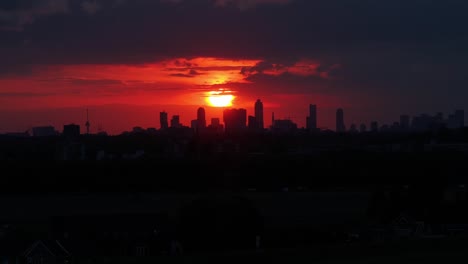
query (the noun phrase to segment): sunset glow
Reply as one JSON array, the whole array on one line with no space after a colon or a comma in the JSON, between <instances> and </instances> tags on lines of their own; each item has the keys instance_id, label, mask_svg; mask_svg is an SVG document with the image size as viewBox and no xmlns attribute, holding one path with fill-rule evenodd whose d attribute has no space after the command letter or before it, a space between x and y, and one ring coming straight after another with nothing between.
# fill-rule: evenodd
<instances>
[{"instance_id":1,"label":"sunset glow","mask_svg":"<svg viewBox=\"0 0 468 264\"><path fill-rule=\"evenodd\" d=\"M215 107L227 107L232 106L233 100L235 99L235 95L229 94L229 91L219 90L221 91L213 91L209 92L206 100L209 105Z\"/></svg>"}]
</instances>

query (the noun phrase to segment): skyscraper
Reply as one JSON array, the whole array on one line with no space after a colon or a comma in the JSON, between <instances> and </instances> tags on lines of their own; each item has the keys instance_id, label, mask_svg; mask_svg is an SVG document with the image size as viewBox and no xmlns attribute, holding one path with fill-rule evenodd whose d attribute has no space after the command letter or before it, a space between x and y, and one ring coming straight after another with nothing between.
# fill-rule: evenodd
<instances>
[{"instance_id":1,"label":"skyscraper","mask_svg":"<svg viewBox=\"0 0 468 264\"><path fill-rule=\"evenodd\" d=\"M336 112L336 132L344 132L346 131L344 121L344 113L343 109L339 108Z\"/></svg>"},{"instance_id":2,"label":"skyscraper","mask_svg":"<svg viewBox=\"0 0 468 264\"><path fill-rule=\"evenodd\" d=\"M197 111L197 132L202 132L206 127L206 117L204 108L200 107Z\"/></svg>"},{"instance_id":3,"label":"skyscraper","mask_svg":"<svg viewBox=\"0 0 468 264\"><path fill-rule=\"evenodd\" d=\"M243 131L246 129L247 117L247 113L245 109L227 109L223 111L223 118L225 126L225 132L228 133L235 133Z\"/></svg>"},{"instance_id":4,"label":"skyscraper","mask_svg":"<svg viewBox=\"0 0 468 264\"><path fill-rule=\"evenodd\" d=\"M256 118L253 116L249 115L248 118L248 126L249 130L253 130L252 131L257 129L258 125L257 121L256 123Z\"/></svg>"},{"instance_id":5,"label":"skyscraper","mask_svg":"<svg viewBox=\"0 0 468 264\"><path fill-rule=\"evenodd\" d=\"M263 108L263 104L260 99L257 99L256 103L255 104L255 119L257 128L263 130L264 128L264 121Z\"/></svg>"},{"instance_id":6,"label":"skyscraper","mask_svg":"<svg viewBox=\"0 0 468 264\"><path fill-rule=\"evenodd\" d=\"M180 128L180 126L181 128L180 119L179 115L173 115L171 121L171 127L174 128Z\"/></svg>"},{"instance_id":7,"label":"skyscraper","mask_svg":"<svg viewBox=\"0 0 468 264\"><path fill-rule=\"evenodd\" d=\"M464 128L464 110L460 109L456 109L458 110L455 110L455 114L454 114L456 121L457 119L458 127L462 128L463 126Z\"/></svg>"},{"instance_id":8,"label":"skyscraper","mask_svg":"<svg viewBox=\"0 0 468 264\"><path fill-rule=\"evenodd\" d=\"M410 119L409 115L400 115L400 121L399 125L401 129L406 130L410 128Z\"/></svg>"},{"instance_id":9,"label":"skyscraper","mask_svg":"<svg viewBox=\"0 0 468 264\"><path fill-rule=\"evenodd\" d=\"M317 109L316 105L310 104L309 107L309 115L306 120L306 125L308 130L312 131L317 129Z\"/></svg>"},{"instance_id":10,"label":"skyscraper","mask_svg":"<svg viewBox=\"0 0 468 264\"><path fill-rule=\"evenodd\" d=\"M168 116L167 112L163 111L164 112L160 112L160 129L167 129L168 127Z\"/></svg>"}]
</instances>

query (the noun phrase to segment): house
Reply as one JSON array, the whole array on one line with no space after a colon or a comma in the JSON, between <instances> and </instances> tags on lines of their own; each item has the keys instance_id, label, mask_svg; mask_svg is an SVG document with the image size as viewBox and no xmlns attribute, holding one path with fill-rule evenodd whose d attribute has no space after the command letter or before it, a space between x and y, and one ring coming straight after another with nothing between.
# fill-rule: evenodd
<instances>
[{"instance_id":1,"label":"house","mask_svg":"<svg viewBox=\"0 0 468 264\"><path fill-rule=\"evenodd\" d=\"M61 243L57 240L48 241L46 240L36 240L30 247L26 249L22 256L25 264L68 264L70 261L70 254Z\"/></svg>"},{"instance_id":2,"label":"house","mask_svg":"<svg viewBox=\"0 0 468 264\"><path fill-rule=\"evenodd\" d=\"M26 241L17 239L7 241L3 240L0 250L0 262L3 264L66 264L71 262L71 255L67 249L57 240L37 240L31 243L27 243Z\"/></svg>"}]
</instances>

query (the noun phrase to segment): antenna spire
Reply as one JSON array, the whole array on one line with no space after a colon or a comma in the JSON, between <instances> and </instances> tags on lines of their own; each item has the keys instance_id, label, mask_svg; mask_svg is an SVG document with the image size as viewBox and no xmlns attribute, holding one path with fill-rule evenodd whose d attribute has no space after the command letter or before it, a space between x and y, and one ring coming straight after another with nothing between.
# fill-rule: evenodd
<instances>
[{"instance_id":1,"label":"antenna spire","mask_svg":"<svg viewBox=\"0 0 468 264\"><path fill-rule=\"evenodd\" d=\"M89 117L89 112L87 108L86 110L87 120L85 124L87 133L89 135L90 126Z\"/></svg>"}]
</instances>

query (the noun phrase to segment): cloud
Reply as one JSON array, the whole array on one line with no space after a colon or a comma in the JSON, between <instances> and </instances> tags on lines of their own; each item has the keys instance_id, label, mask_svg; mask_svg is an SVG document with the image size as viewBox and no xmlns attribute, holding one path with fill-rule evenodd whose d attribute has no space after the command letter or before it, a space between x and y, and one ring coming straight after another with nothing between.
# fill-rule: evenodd
<instances>
[{"instance_id":1,"label":"cloud","mask_svg":"<svg viewBox=\"0 0 468 264\"><path fill-rule=\"evenodd\" d=\"M13 1L7 0L0 3L0 30L5 30L22 31L25 25L33 23L38 17L56 14L63 14L69 11L69 0L21 0Z\"/></svg>"},{"instance_id":2,"label":"cloud","mask_svg":"<svg viewBox=\"0 0 468 264\"><path fill-rule=\"evenodd\" d=\"M326 65L322 65L320 62L308 59L301 59L293 63L288 64L284 64L280 62L266 61L262 61L258 63L252 67L243 67L240 72L243 75L248 79L253 76L258 74L263 75L271 75L276 76L286 74L301 76L317 76L321 78L327 79L332 78L336 70L338 70L341 66L338 64Z\"/></svg>"},{"instance_id":3,"label":"cloud","mask_svg":"<svg viewBox=\"0 0 468 264\"><path fill-rule=\"evenodd\" d=\"M242 10L244 10L256 7L257 5L266 4L287 4L293 1L294 0L216 0L215 3L216 6L227 7L225 6L233 5L237 7Z\"/></svg>"}]
</instances>

